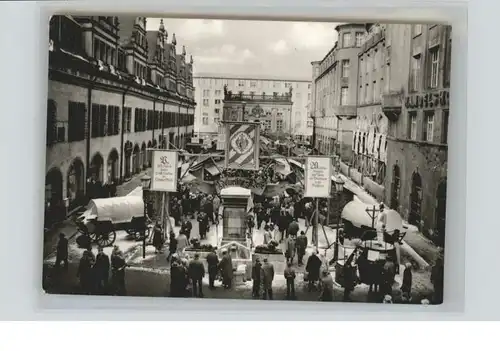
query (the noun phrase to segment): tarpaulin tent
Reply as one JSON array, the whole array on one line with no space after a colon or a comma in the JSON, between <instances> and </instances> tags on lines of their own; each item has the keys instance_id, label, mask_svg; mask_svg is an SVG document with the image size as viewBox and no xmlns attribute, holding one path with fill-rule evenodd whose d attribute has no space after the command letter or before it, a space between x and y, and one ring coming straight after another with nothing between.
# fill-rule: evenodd
<instances>
[{"instance_id":1,"label":"tarpaulin tent","mask_svg":"<svg viewBox=\"0 0 500 351\"><path fill-rule=\"evenodd\" d=\"M341 213L342 219L350 222L354 226L358 228L365 227L372 228L372 219L367 211L373 211L373 205L368 205L359 201L353 200L345 205ZM397 211L390 209L386 209L384 212L387 217L386 228L387 232L391 233L397 229L402 233L406 231L404 227L402 218ZM380 229L380 225L378 223L378 218L380 214L377 205L375 213L375 229Z\"/></svg>"},{"instance_id":2,"label":"tarpaulin tent","mask_svg":"<svg viewBox=\"0 0 500 351\"><path fill-rule=\"evenodd\" d=\"M141 196L124 196L120 197L116 197L90 200L86 213L87 213L86 217L92 217L97 218L98 221L106 221L108 220L115 224L131 222L134 217L137 218L144 216L144 203Z\"/></svg>"}]
</instances>

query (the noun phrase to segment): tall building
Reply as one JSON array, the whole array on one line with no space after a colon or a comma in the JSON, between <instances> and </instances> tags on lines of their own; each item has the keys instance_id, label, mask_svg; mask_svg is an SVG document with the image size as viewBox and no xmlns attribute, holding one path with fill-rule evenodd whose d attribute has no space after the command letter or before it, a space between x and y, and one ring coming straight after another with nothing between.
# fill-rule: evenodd
<instances>
[{"instance_id":1,"label":"tall building","mask_svg":"<svg viewBox=\"0 0 500 351\"><path fill-rule=\"evenodd\" d=\"M52 218L85 203L88 177L103 183L110 181L120 183L150 165L152 155L146 148L175 146L182 148L193 129L195 103L192 78L193 60L187 60L185 48L177 54L177 42L174 33L168 43L168 33L162 21L157 31L146 31L146 19L141 17L52 16L50 23L48 102L47 109L46 190L46 218Z\"/></svg>"},{"instance_id":2,"label":"tall building","mask_svg":"<svg viewBox=\"0 0 500 351\"><path fill-rule=\"evenodd\" d=\"M365 31L365 24L349 23L338 25L335 29L338 33L338 38L333 47L324 57L321 61L312 62L314 82L314 109L313 113L316 118L316 147L322 154L333 154L338 151L344 160L350 159L352 151L352 138L356 113L356 104L358 61L358 56Z\"/></svg>"},{"instance_id":3,"label":"tall building","mask_svg":"<svg viewBox=\"0 0 500 351\"><path fill-rule=\"evenodd\" d=\"M353 154L351 166L359 172L361 181L366 177L370 180L366 183L376 182L372 187L372 193L380 199L385 195L383 186L385 181L387 156L386 156L387 144L386 140L388 127L388 119L384 114L381 107L382 93L387 93L389 88L389 80L390 56L386 44L386 25L376 23L366 25L367 31L362 38L361 50L358 55L359 65L357 84L358 88L357 101L357 115L353 140Z\"/></svg>"},{"instance_id":4,"label":"tall building","mask_svg":"<svg viewBox=\"0 0 500 351\"><path fill-rule=\"evenodd\" d=\"M201 137L208 135L215 137L219 132L219 123L222 119L224 106L224 85L235 96L240 94L248 97L249 101L260 101L259 107L263 109L262 114L263 128L275 132L280 132L304 137L312 135L312 121L309 117L309 106L311 98L311 80L285 79L274 77L249 77L233 75L196 74L194 78L197 106L195 110L195 131ZM275 97L290 93L290 88L292 92L291 99L292 104L270 103ZM247 114L251 114L253 106L246 109Z\"/></svg>"},{"instance_id":5,"label":"tall building","mask_svg":"<svg viewBox=\"0 0 500 351\"><path fill-rule=\"evenodd\" d=\"M386 47L390 57L389 88L382 98L382 110L389 120L388 132L387 163L388 174L385 180L385 192L386 202L393 208L398 210L409 222L418 226L422 232L444 243L446 204L446 188L448 137L450 71L451 59L451 27L443 25L388 25L386 32Z\"/></svg>"}]
</instances>

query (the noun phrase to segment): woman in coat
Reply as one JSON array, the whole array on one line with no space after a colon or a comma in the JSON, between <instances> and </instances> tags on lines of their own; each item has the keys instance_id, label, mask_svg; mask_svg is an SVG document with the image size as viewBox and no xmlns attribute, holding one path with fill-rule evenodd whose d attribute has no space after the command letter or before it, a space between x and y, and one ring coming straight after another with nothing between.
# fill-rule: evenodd
<instances>
[{"instance_id":1,"label":"woman in coat","mask_svg":"<svg viewBox=\"0 0 500 351\"><path fill-rule=\"evenodd\" d=\"M163 233L162 229L161 224L157 223L153 229L153 238L152 242L154 247L155 247L155 253L160 253L162 249L164 242L163 237Z\"/></svg>"}]
</instances>

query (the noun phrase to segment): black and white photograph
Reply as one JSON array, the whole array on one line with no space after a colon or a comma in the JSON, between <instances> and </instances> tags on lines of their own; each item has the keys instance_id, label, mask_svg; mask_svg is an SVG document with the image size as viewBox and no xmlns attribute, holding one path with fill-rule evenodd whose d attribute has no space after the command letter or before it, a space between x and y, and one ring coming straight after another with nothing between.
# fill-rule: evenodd
<instances>
[{"instance_id":1,"label":"black and white photograph","mask_svg":"<svg viewBox=\"0 0 500 351\"><path fill-rule=\"evenodd\" d=\"M48 72L43 260L43 290L49 294L126 296L165 298L197 298L436 305L443 303L452 27L448 24L311 22L170 18L164 17L55 15L49 19Z\"/></svg>"}]
</instances>

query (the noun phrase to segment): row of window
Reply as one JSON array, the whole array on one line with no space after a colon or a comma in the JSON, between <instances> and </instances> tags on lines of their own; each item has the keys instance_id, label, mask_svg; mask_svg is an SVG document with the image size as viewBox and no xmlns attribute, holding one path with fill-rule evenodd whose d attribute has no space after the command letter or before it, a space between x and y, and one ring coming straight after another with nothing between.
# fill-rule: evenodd
<instances>
[{"instance_id":1,"label":"row of window","mask_svg":"<svg viewBox=\"0 0 500 351\"><path fill-rule=\"evenodd\" d=\"M91 134L91 138L117 135L119 132L120 110L119 106L92 104Z\"/></svg>"},{"instance_id":2,"label":"row of window","mask_svg":"<svg viewBox=\"0 0 500 351\"><path fill-rule=\"evenodd\" d=\"M442 123L440 123L441 128L440 132L439 139L437 139L435 134L436 116L435 111L425 111L423 114L423 123L421 124L421 128L419 128L420 122L419 115L416 111L412 111L408 112L408 139L413 140L419 140L427 142L439 142L443 144L447 144L448 140L448 128L449 110L442 110ZM421 130L421 133L418 133L419 129Z\"/></svg>"},{"instance_id":3,"label":"row of window","mask_svg":"<svg viewBox=\"0 0 500 351\"><path fill-rule=\"evenodd\" d=\"M50 145L57 142L63 142L67 140L69 142L81 141L85 139L87 110L86 103L70 101L68 103L68 117L67 122L57 121L57 106L54 100L49 98L47 108L47 144ZM194 124L194 115L181 113L171 112L155 111L136 108L135 111L134 128L134 132L139 132L149 130L181 126L188 126ZM120 107L111 105L92 104L91 127L90 134L92 138L117 135L120 133ZM124 131L128 133L131 132L132 108L126 107L123 109Z\"/></svg>"},{"instance_id":4,"label":"row of window","mask_svg":"<svg viewBox=\"0 0 500 351\"><path fill-rule=\"evenodd\" d=\"M288 89L295 86L295 88L299 89L301 84L305 83L298 83L278 81L266 80L246 80L242 79L206 78L198 78L200 81L200 86L205 87L214 87L222 85L227 85L229 89L234 88L259 88L257 89L272 88L279 89L283 88ZM216 90L216 95L223 92L220 90ZM309 89L311 89L311 83L307 83Z\"/></svg>"},{"instance_id":5,"label":"row of window","mask_svg":"<svg viewBox=\"0 0 500 351\"><path fill-rule=\"evenodd\" d=\"M429 50L429 59L425 68L425 74L422 74L422 55L418 54L412 57L411 61L410 82L410 91L419 91L424 83L428 88L437 88L439 83L439 73L440 51L438 47Z\"/></svg>"}]
</instances>

